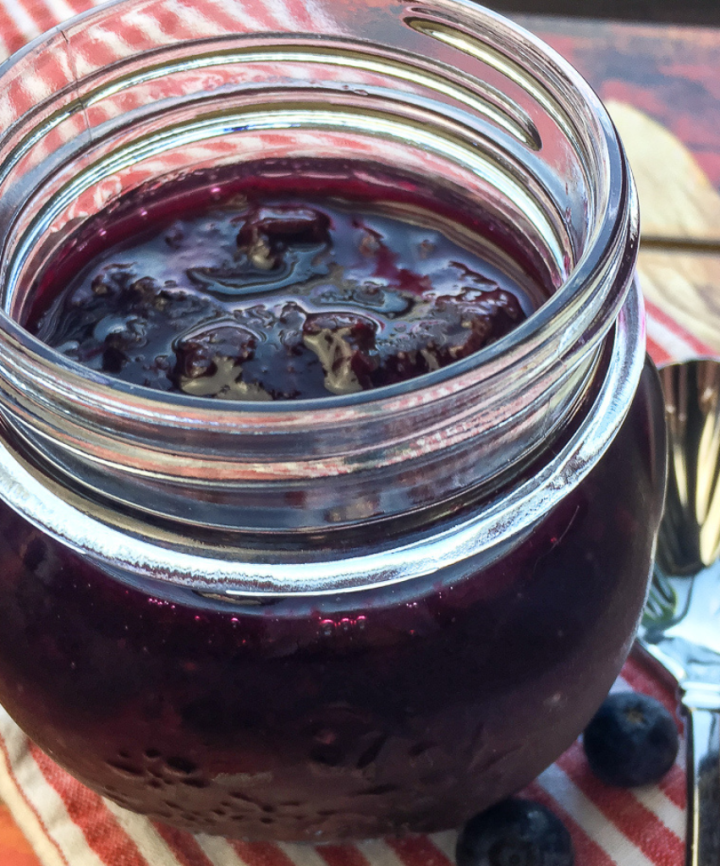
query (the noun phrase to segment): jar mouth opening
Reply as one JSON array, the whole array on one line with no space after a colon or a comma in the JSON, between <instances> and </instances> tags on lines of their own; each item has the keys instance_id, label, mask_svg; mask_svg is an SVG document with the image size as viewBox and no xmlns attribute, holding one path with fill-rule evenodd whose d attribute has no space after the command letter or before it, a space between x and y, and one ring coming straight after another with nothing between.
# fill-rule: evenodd
<instances>
[{"instance_id":1,"label":"jar mouth opening","mask_svg":"<svg viewBox=\"0 0 720 866\"><path fill-rule=\"evenodd\" d=\"M47 476L84 485L89 502L110 501L122 511L143 502L162 503L162 516L237 531L260 531L280 525L307 532L422 513L490 487L552 443L583 400L605 340L630 292L638 237L637 199L627 162L608 115L583 78L549 48L511 22L466 0L358 6L351 0L316 0L315 20L259 22L266 10L255 0L224 0L221 17L204 22L201 35L185 32L170 0L119 0L70 20L0 66L0 110L14 111L0 137L0 269L0 408L9 428ZM134 386L83 367L38 340L20 325L37 276L52 266L68 238L128 195L172 178L229 166L252 166L261 159L281 178L290 166L342 165L354 177L366 167L427 183L490 232L482 239L520 254L507 265L535 269L555 291L539 309L498 341L433 372L375 389L309 400L229 401ZM137 30L139 13L159 23L144 34ZM22 84L30 79L46 92L29 97ZM192 497L211 507L187 513Z\"/></svg>"},{"instance_id":2,"label":"jar mouth opening","mask_svg":"<svg viewBox=\"0 0 720 866\"><path fill-rule=\"evenodd\" d=\"M599 100L577 72L543 43L497 14L461 0L445 0L423 8L407 4L402 16L406 27L410 27L490 65L525 87L530 73L516 65L507 72L512 46L521 42L532 73L542 70L548 78L532 92L539 105L560 117L563 124L572 123L583 134L574 145L585 148L590 140L594 152L585 154L591 164L584 179L592 185L585 190L591 223L582 250L560 286L531 316L500 339L461 360L409 380L361 392L304 400L262 402L208 398L163 392L129 384L68 359L30 334L8 313L13 287L5 284L5 304L0 313L0 339L9 341L43 376L69 375L92 400L122 402L128 412L131 404L142 405L141 415L152 405L169 414L190 411L196 418L201 412L211 424L214 417L246 412L253 417L332 415L339 409L365 408L413 398L422 401L448 386L461 389L465 382L495 376L501 367L508 371L522 368L539 346L553 342L567 345L569 336L558 336L565 327L575 340L584 338L583 332L593 329L592 319L602 318L605 331L619 310L629 283L629 275L620 281L607 279L609 251L622 233L634 230L623 217L633 193L625 161L613 126ZM57 37L66 35L113 10L128 6L127 0L115 0L79 15L32 42L0 67L0 78L11 77L27 57L50 48ZM557 93L575 95L572 107L578 115L570 120L567 107L558 108ZM278 44L290 45L304 34L281 34L270 37ZM468 21L488 38L487 46L468 34ZM535 127L518 105L514 117L524 119L529 130ZM539 147L531 132L526 134L528 151ZM209 40L196 40L207 52Z\"/></svg>"}]
</instances>

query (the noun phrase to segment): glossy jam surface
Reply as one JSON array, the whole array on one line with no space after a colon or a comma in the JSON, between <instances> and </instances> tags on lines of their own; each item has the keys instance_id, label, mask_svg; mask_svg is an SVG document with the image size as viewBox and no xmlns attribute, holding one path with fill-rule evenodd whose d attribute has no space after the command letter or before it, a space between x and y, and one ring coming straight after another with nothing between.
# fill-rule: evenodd
<instances>
[{"instance_id":1,"label":"glossy jam surface","mask_svg":"<svg viewBox=\"0 0 720 866\"><path fill-rule=\"evenodd\" d=\"M215 193L216 200L148 226L137 217L135 232L97 253L89 263L82 257L71 279L45 289L46 306L35 313L29 329L71 359L130 383L197 396L249 400L301 399L352 393L407 380L457 361L504 336L530 313L545 293L538 287L528 293L494 265L434 228L426 228L418 214L402 219L362 202L292 196L246 195Z\"/></svg>"},{"instance_id":2,"label":"glossy jam surface","mask_svg":"<svg viewBox=\"0 0 720 866\"><path fill-rule=\"evenodd\" d=\"M230 604L99 567L36 529L3 504L0 508L0 701L41 748L96 790L127 807L191 830L241 837L322 840L455 827L484 807L526 784L574 740L597 708L625 659L643 604L661 503L665 452L662 401L656 376L648 366L622 429L591 473L527 535L490 563L479 560L402 585L332 597L289 598L262 605Z\"/></svg>"}]
</instances>

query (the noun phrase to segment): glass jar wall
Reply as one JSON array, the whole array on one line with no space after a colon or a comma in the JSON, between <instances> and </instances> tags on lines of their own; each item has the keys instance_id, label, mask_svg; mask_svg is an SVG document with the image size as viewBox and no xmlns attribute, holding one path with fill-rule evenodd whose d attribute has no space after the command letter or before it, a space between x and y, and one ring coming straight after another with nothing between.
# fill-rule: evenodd
<instances>
[{"instance_id":1,"label":"glass jar wall","mask_svg":"<svg viewBox=\"0 0 720 866\"><path fill-rule=\"evenodd\" d=\"M592 92L563 61L518 27L471 3L449 2L361 7L336 1L282 22L256 3L205 4L187 19L169 2L119 2L80 16L0 67L0 220L1 232L0 399L4 431L0 460L0 700L38 745L87 784L123 805L193 830L246 837L318 840L450 827L531 780L576 737L608 689L626 656L641 611L662 504L665 452L662 401L653 371L645 365L641 299L632 279L638 236L636 195L615 130ZM25 329L50 282L102 246L106 235L164 220L182 196L221 187L230 178L318 197L350 189L372 207L424 213L513 278L545 287L546 301L497 342L436 371L369 391L288 402L225 401L150 390L82 366L36 339Z\"/></svg>"}]
</instances>

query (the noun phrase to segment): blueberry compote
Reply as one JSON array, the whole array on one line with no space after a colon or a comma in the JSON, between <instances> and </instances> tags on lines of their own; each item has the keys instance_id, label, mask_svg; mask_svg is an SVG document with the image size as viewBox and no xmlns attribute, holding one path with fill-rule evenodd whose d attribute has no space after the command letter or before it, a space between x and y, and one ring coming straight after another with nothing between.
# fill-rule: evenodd
<instances>
[{"instance_id":1,"label":"blueberry compote","mask_svg":"<svg viewBox=\"0 0 720 866\"><path fill-rule=\"evenodd\" d=\"M223 196L216 191L212 202L198 192L192 210L137 234L102 250L59 291L50 286L44 296L53 299L30 326L40 338L70 358L131 383L196 396L246 400L297 399L351 393L400 382L437 369L481 349L517 326L543 297L539 287L528 292L479 255L463 248L438 230L411 221L374 210L366 203L253 193Z\"/></svg>"},{"instance_id":2,"label":"blueberry compote","mask_svg":"<svg viewBox=\"0 0 720 866\"><path fill-rule=\"evenodd\" d=\"M239 837L321 840L453 827L527 783L575 739L605 696L627 653L643 602L660 506L664 467L662 407L655 373L647 367L630 413L614 442L590 475L510 552L491 563L438 573L403 585L335 596L291 597L264 604L230 604L98 566L36 528L6 506L0 507L0 696L6 709L42 749L91 787L124 806L187 829Z\"/></svg>"},{"instance_id":3,"label":"blueberry compote","mask_svg":"<svg viewBox=\"0 0 720 866\"><path fill-rule=\"evenodd\" d=\"M647 367L618 434L587 476L554 507L500 550L495 547L403 583L348 592L233 601L141 576L123 564L104 565L48 534L3 503L0 509L0 701L38 746L94 790L133 810L193 831L256 839L328 840L455 827L530 781L574 740L603 700L627 653L643 602L661 506L665 451L662 401L656 375ZM97 218L59 254L38 284L28 326L68 356L131 384L195 396L260 400L340 396L422 375L499 339L543 301L545 284L529 258L475 252L470 214L457 221L439 194L436 223L428 220L432 202L407 198L399 182L393 195L317 195L317 190L232 189L206 200L195 190L150 201L142 215L133 207ZM359 521L352 536L319 531L282 555L351 557L356 545L377 554L429 529L413 511L414 526L387 532L384 522ZM443 537L453 539L454 522L485 507L476 496L439 515ZM264 552L225 532L222 556L264 562ZM561 442L552 439L521 472L523 484L555 454ZM130 534L149 509L143 501L140 519L127 504L114 524ZM590 388L565 435L591 413L597 388ZM209 538L187 520L181 525L202 551ZM188 514L200 514L202 496L187 486ZM519 480L511 478L491 491L496 502ZM159 534L158 561L173 542ZM93 513L90 493L81 506ZM237 403L238 418L251 413Z\"/></svg>"}]
</instances>

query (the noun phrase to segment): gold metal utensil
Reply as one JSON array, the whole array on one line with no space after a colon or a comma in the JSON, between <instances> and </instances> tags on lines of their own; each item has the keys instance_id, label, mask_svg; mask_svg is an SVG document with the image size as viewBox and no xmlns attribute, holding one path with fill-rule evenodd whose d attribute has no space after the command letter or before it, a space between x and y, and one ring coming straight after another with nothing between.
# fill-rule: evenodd
<instances>
[{"instance_id":1,"label":"gold metal utensil","mask_svg":"<svg viewBox=\"0 0 720 866\"><path fill-rule=\"evenodd\" d=\"M720 866L720 562L718 556L720 549L720 361L696 360L665 367L660 371L667 411L669 460L668 493L659 539L654 575L639 635L639 644L678 685L688 730L688 795L687 866Z\"/></svg>"}]
</instances>

